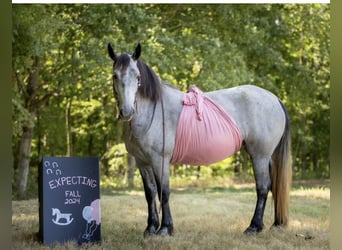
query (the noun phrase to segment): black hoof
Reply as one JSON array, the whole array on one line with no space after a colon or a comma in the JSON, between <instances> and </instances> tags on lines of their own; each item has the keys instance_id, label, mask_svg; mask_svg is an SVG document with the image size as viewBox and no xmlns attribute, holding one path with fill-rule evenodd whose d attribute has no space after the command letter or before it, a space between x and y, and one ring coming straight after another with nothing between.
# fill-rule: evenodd
<instances>
[{"instance_id":1,"label":"black hoof","mask_svg":"<svg viewBox=\"0 0 342 250\"><path fill-rule=\"evenodd\" d=\"M158 233L157 229L153 226L149 227L147 227L144 232L144 237L147 237L155 235Z\"/></svg>"},{"instance_id":2,"label":"black hoof","mask_svg":"<svg viewBox=\"0 0 342 250\"><path fill-rule=\"evenodd\" d=\"M160 228L157 234L160 236L172 236L173 234L173 227L163 227L161 228Z\"/></svg>"},{"instance_id":3,"label":"black hoof","mask_svg":"<svg viewBox=\"0 0 342 250\"><path fill-rule=\"evenodd\" d=\"M263 229L263 227L259 228L261 227L256 227L250 226L243 232L247 235L249 235L258 233L262 231Z\"/></svg>"}]
</instances>

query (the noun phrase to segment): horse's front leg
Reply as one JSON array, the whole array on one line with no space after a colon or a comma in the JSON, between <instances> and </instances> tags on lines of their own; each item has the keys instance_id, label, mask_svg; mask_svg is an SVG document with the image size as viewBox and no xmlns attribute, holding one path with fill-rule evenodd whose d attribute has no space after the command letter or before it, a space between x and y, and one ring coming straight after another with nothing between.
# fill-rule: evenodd
<instances>
[{"instance_id":1,"label":"horse's front leg","mask_svg":"<svg viewBox=\"0 0 342 250\"><path fill-rule=\"evenodd\" d=\"M161 203L162 213L162 217L161 226L158 232L158 235L165 236L171 236L173 233L173 222L170 209L169 202L170 191L169 184L169 163L166 161L163 169L159 167L158 170L160 171L155 171L158 190L159 199Z\"/></svg>"},{"instance_id":2,"label":"horse's front leg","mask_svg":"<svg viewBox=\"0 0 342 250\"><path fill-rule=\"evenodd\" d=\"M148 208L148 213L147 226L144 232L145 237L149 235L157 234L159 226L159 217L157 211L156 203L155 199L157 192L157 187L153 171L151 167L143 164L137 159L137 164L139 167L140 173L142 177L145 193L145 197L147 202Z\"/></svg>"}]
</instances>

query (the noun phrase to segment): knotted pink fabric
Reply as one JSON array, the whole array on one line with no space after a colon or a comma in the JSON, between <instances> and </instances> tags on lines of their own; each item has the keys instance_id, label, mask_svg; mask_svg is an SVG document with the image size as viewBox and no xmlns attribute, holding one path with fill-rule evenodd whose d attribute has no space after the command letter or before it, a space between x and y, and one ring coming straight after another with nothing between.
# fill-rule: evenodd
<instances>
[{"instance_id":1,"label":"knotted pink fabric","mask_svg":"<svg viewBox=\"0 0 342 250\"><path fill-rule=\"evenodd\" d=\"M226 113L222 107L206 96L203 95L203 92L193 85L183 98L183 108L180 117L176 138L175 146L171 163L197 165L208 165L222 160L232 155L240 149L242 142L241 134L234 120Z\"/></svg>"}]
</instances>

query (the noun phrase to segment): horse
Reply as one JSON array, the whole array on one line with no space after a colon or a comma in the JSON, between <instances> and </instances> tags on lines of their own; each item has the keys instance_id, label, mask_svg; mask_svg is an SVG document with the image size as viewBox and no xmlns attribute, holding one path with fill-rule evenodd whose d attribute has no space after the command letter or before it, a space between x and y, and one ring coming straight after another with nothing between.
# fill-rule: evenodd
<instances>
[{"instance_id":1,"label":"horse","mask_svg":"<svg viewBox=\"0 0 342 250\"><path fill-rule=\"evenodd\" d=\"M56 214L56 218L51 220L57 225L68 225L72 222L74 218L71 218L72 214L70 213L61 213L59 209L55 208L52 208L52 216L55 216ZM64 220L64 222L59 222L62 220Z\"/></svg>"},{"instance_id":2,"label":"horse","mask_svg":"<svg viewBox=\"0 0 342 250\"><path fill-rule=\"evenodd\" d=\"M134 156L142 178L148 210L147 225L143 236L153 235L168 236L173 235L174 229L169 202L170 189L169 180L169 168L173 155L179 119L183 107L182 100L184 93L168 83L162 81L152 68L139 59L141 54L141 44L137 45L133 53L124 53L117 55L109 42L106 50L113 61L112 73L113 83L113 91L118 107L118 119L122 120L124 124L123 136L127 151ZM288 214L289 194L292 180L291 139L289 116L283 103L272 93L262 88L252 85L240 85L235 87L203 93L204 95L216 102L233 118L241 134L242 146L247 152L251 158L256 186L257 201L253 216L249 225L243 233L250 234L256 234L264 229L263 217L268 194L271 190L274 202L274 221L272 227L286 227L288 223ZM160 222L156 202L156 194L158 194L162 218Z\"/></svg>"}]
</instances>

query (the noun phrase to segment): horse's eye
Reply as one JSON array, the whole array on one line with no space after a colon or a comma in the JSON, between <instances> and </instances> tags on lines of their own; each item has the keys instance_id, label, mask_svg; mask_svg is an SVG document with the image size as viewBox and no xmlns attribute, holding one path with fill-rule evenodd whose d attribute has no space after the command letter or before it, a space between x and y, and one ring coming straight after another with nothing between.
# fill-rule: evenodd
<instances>
[{"instance_id":1,"label":"horse's eye","mask_svg":"<svg viewBox=\"0 0 342 250\"><path fill-rule=\"evenodd\" d=\"M137 76L137 80L140 84L141 79L140 75Z\"/></svg>"},{"instance_id":2,"label":"horse's eye","mask_svg":"<svg viewBox=\"0 0 342 250\"><path fill-rule=\"evenodd\" d=\"M117 75L115 73L113 76L114 79L117 79Z\"/></svg>"}]
</instances>

